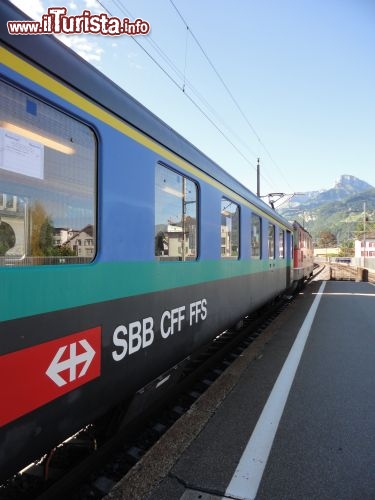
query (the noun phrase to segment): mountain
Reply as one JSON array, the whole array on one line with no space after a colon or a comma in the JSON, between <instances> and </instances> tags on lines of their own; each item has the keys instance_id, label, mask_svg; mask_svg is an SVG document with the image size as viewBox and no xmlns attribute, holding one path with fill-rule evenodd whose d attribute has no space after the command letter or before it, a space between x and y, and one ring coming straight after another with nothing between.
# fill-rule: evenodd
<instances>
[{"instance_id":1,"label":"mountain","mask_svg":"<svg viewBox=\"0 0 375 500\"><path fill-rule=\"evenodd\" d=\"M375 188L368 183L350 175L342 175L334 182L334 187L327 190L311 191L294 196L282 209L298 208L300 205L305 210L307 210L328 203L336 201L342 201L347 198L354 195L373 189Z\"/></svg>"},{"instance_id":2,"label":"mountain","mask_svg":"<svg viewBox=\"0 0 375 500\"><path fill-rule=\"evenodd\" d=\"M297 220L302 223L312 235L315 242L317 242L322 231L328 231L334 234L338 242L354 238L363 226L363 207L366 202L366 215L368 219L368 227L375 221L375 188L366 182L351 175L341 175L330 189L303 193L293 197L288 203L283 205L278 211L289 220Z\"/></svg>"},{"instance_id":3,"label":"mountain","mask_svg":"<svg viewBox=\"0 0 375 500\"><path fill-rule=\"evenodd\" d=\"M350 175L341 175L335 182L333 190L337 190L335 191L346 195L350 195L373 189L374 187L364 181L359 179L354 176ZM327 192L332 191L331 189Z\"/></svg>"}]
</instances>

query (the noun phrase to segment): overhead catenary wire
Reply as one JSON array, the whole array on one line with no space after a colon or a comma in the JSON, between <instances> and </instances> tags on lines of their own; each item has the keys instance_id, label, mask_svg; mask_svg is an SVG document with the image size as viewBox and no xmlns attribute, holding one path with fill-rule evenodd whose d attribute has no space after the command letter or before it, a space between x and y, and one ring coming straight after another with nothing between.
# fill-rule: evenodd
<instances>
[{"instance_id":1,"label":"overhead catenary wire","mask_svg":"<svg viewBox=\"0 0 375 500\"><path fill-rule=\"evenodd\" d=\"M256 166L227 135L221 128L223 127L240 143L256 157L260 156L250 148L248 143L245 143L223 120L216 111L192 84L186 76L187 56L188 36L191 35L209 62L211 67L214 68L207 55L203 50L199 42L185 21L186 31L184 71L180 71L175 64L153 39L149 34L144 40L150 44L157 54L173 72L174 76L143 46L134 35L130 37L137 45L178 89L182 91L185 96L194 106L211 124L239 155L256 172ZM123 4L120 0L112 0L112 2L122 13L130 18L135 18L132 14ZM221 125L221 127L217 124L187 90L189 90L209 111ZM109 8L105 6L102 0L96 0L101 7L111 16L113 15ZM272 183L262 171L261 176L270 187ZM216 69L213 69L223 84L226 89L227 87ZM254 131L260 143L261 141L254 128ZM234 98L229 89L228 90L229 94ZM179 16L183 19L180 13L178 11ZM172 1L173 6L177 10L175 6ZM180 85L179 81L183 82Z\"/></svg>"},{"instance_id":2,"label":"overhead catenary wire","mask_svg":"<svg viewBox=\"0 0 375 500\"><path fill-rule=\"evenodd\" d=\"M255 129L247 118L242 109L235 98L227 85L214 65L192 30L190 30L191 35L204 56L212 69L220 81L230 97L243 118L244 118L246 122L255 136L257 138L258 142L262 144L261 140ZM173 0L169 0L171 4L176 11L180 18L187 28L189 28L187 23L182 15L174 3Z\"/></svg>"},{"instance_id":3,"label":"overhead catenary wire","mask_svg":"<svg viewBox=\"0 0 375 500\"><path fill-rule=\"evenodd\" d=\"M202 95L193 85L186 76L187 56L187 51L189 28L186 28L187 35L186 36L185 49L184 72L180 71L178 67L174 63L153 39L149 34L144 40L151 45L160 58L170 67L175 74L184 84L180 85L174 76L173 78L170 74L142 44L134 36L130 36L138 46L164 73L181 91L185 92L188 87L192 92L209 110L222 125L240 142L256 157L257 153L251 150L248 144L245 144L242 140L223 120L216 111ZM112 2L122 13L127 15L130 18L134 18L133 14L118 0L112 0ZM111 16L113 15L107 6L105 6L101 0L96 0L106 12ZM196 102L190 97L190 99L195 105L200 112L207 118L208 116ZM247 159L251 165L255 168L254 164ZM225 134L223 132L223 137L227 138ZM214 124L212 118L210 123Z\"/></svg>"},{"instance_id":4,"label":"overhead catenary wire","mask_svg":"<svg viewBox=\"0 0 375 500\"><path fill-rule=\"evenodd\" d=\"M189 36L189 28L187 25L186 29L186 33L185 50L185 59L184 63L183 82L183 92L185 92L186 73L187 65L188 44Z\"/></svg>"},{"instance_id":5,"label":"overhead catenary wire","mask_svg":"<svg viewBox=\"0 0 375 500\"><path fill-rule=\"evenodd\" d=\"M194 33L188 25L187 22L179 10L176 6L173 0L169 0L171 4L186 27L190 32L191 35L212 69L223 86L237 109L264 150L272 162L279 171L289 186L291 187L287 178L282 170L275 161L268 149L262 140L244 112L243 111L237 100L212 62L210 58L195 35Z\"/></svg>"}]
</instances>

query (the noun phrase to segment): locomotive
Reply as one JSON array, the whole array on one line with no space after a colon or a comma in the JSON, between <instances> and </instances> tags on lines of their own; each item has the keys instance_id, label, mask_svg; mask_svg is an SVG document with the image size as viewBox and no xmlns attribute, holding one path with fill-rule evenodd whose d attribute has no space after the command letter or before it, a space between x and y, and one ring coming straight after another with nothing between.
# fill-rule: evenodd
<instances>
[{"instance_id":1,"label":"locomotive","mask_svg":"<svg viewBox=\"0 0 375 500\"><path fill-rule=\"evenodd\" d=\"M187 359L220 332L235 324L239 319L280 294L312 271L310 259L298 260L298 270L293 270L297 246L309 240L302 227L294 227L196 148L94 68L52 36L8 35L6 21L27 19L23 13L5 0L0 5L1 46L0 69L0 298L0 478L1 482L125 400L131 403L138 393L153 401L177 381Z\"/></svg>"},{"instance_id":2,"label":"locomotive","mask_svg":"<svg viewBox=\"0 0 375 500\"><path fill-rule=\"evenodd\" d=\"M303 284L304 280L312 276L314 264L313 261L313 244L311 235L303 226L296 221L293 221L293 242L294 240L293 249L293 282L299 286Z\"/></svg>"}]
</instances>

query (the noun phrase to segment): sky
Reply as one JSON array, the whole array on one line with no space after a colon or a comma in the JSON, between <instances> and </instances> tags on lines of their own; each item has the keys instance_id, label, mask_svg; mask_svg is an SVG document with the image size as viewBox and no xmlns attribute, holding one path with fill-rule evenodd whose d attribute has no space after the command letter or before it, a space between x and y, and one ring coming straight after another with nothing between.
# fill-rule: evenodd
<instances>
[{"instance_id":1,"label":"sky","mask_svg":"<svg viewBox=\"0 0 375 500\"><path fill-rule=\"evenodd\" d=\"M52 6L66 6L70 15L80 15L85 8L94 13L106 12L120 18L128 17L132 21L139 18L150 23L150 34L135 37L82 34L61 36L63 41L251 190L256 192L256 164L259 157L261 172L261 195L278 192L287 194L330 188L341 174L354 175L375 187L375 0L194 0L99 0L12 0L16 5L37 21Z\"/></svg>"}]
</instances>

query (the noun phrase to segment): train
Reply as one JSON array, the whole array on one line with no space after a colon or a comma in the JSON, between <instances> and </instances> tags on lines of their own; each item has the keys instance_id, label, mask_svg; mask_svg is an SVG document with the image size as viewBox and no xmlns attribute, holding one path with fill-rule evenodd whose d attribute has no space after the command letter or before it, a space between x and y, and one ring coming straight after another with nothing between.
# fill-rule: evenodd
<instances>
[{"instance_id":1,"label":"train","mask_svg":"<svg viewBox=\"0 0 375 500\"><path fill-rule=\"evenodd\" d=\"M303 286L304 280L312 276L314 265L314 259L313 242L311 234L297 221L293 221L293 283L300 287Z\"/></svg>"},{"instance_id":2,"label":"train","mask_svg":"<svg viewBox=\"0 0 375 500\"><path fill-rule=\"evenodd\" d=\"M51 35L10 35L5 28L7 21L29 19L7 0L0 4L1 47L0 70L0 396L0 479L1 483L87 425L121 405L133 412L158 398L176 384L189 358L217 335L266 302L272 300L312 273L311 237L301 226L288 222L254 194L100 72Z\"/></svg>"}]
</instances>

